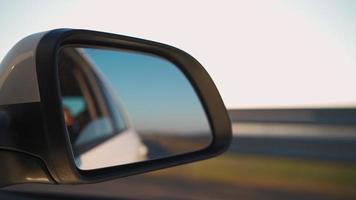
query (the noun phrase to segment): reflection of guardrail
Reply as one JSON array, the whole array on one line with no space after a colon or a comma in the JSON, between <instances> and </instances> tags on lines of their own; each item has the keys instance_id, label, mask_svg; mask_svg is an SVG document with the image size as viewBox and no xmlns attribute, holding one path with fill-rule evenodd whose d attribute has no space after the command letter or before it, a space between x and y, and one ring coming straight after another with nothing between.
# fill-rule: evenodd
<instances>
[{"instance_id":1,"label":"reflection of guardrail","mask_svg":"<svg viewBox=\"0 0 356 200\"><path fill-rule=\"evenodd\" d=\"M342 108L338 109L233 109L228 111L232 122L250 122L273 123L297 123L320 124L348 125L356 125L356 109L352 108Z\"/></svg>"}]
</instances>

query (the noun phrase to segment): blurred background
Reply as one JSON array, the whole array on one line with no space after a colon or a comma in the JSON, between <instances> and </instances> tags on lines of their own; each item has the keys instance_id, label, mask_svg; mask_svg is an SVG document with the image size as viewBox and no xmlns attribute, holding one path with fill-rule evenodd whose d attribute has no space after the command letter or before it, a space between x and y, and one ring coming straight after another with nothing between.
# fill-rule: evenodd
<instances>
[{"instance_id":1,"label":"blurred background","mask_svg":"<svg viewBox=\"0 0 356 200\"><path fill-rule=\"evenodd\" d=\"M52 193L69 194L76 194L93 196L136 199L275 199L355 199L356 171L356 109L279 109L237 110L228 110L233 123L234 137L231 146L227 152L220 156L207 160L144 174L91 185L59 186L32 184L19 185L6 188L6 190L36 193L40 194L44 191Z\"/></svg>"},{"instance_id":2,"label":"blurred background","mask_svg":"<svg viewBox=\"0 0 356 200\"><path fill-rule=\"evenodd\" d=\"M0 24L2 28L0 35L0 59L20 39L32 33L63 27L89 29L133 36L158 41L172 45L187 51L202 63L214 80L229 111L234 135L230 149L223 155L209 160L98 184L74 186L20 185L7 188L7 190L18 191L72 193L111 197L164 199L356 199L356 93L354 92L356 68L356 1L348 0L334 1L328 0L274 1L178 1L174 2L160 1L69 1L13 0L0 2Z\"/></svg>"}]
</instances>

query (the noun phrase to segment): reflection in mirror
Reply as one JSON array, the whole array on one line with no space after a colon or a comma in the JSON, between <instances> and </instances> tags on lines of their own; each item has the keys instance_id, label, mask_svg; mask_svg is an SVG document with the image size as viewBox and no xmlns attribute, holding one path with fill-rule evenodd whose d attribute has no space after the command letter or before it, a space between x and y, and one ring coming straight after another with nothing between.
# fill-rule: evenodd
<instances>
[{"instance_id":1,"label":"reflection in mirror","mask_svg":"<svg viewBox=\"0 0 356 200\"><path fill-rule=\"evenodd\" d=\"M59 55L59 73L64 121L66 125L71 143L76 164L79 169L87 170L113 166L161 158L200 150L206 147L211 143L212 135L208 120L200 101L189 81L175 65L164 59L154 55L131 51L106 49L91 47L68 47L61 48Z\"/></svg>"}]
</instances>

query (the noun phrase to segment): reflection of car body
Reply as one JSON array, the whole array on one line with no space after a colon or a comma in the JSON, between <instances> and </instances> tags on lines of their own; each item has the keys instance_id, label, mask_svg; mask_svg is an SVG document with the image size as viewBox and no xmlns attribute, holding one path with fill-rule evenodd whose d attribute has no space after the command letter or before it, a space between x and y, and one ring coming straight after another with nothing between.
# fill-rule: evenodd
<instances>
[{"instance_id":1,"label":"reflection of car body","mask_svg":"<svg viewBox=\"0 0 356 200\"><path fill-rule=\"evenodd\" d=\"M60 63L59 71L61 84L62 98L63 107L69 111L70 122L66 122L77 164L80 169L91 169L117 165L119 163L124 164L144 160L147 154L147 149L142 143L139 136L136 132L114 93L105 82L104 78L96 68L95 63L90 60L82 49L73 49L63 51L62 57L66 57L66 62Z\"/></svg>"}]
</instances>

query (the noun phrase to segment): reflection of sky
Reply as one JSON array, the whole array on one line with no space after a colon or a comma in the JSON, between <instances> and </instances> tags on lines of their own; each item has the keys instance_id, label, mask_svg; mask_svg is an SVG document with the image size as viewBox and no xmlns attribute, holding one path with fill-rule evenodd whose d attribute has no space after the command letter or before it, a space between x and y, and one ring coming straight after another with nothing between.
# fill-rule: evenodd
<instances>
[{"instance_id":1,"label":"reflection of sky","mask_svg":"<svg viewBox=\"0 0 356 200\"><path fill-rule=\"evenodd\" d=\"M110 84L119 97L133 121L135 126L139 130L153 130L189 133L194 132L200 132L209 130L209 126L205 114L198 98L189 82L181 72L170 62L154 56L124 51L114 51L98 49L85 49L85 51Z\"/></svg>"},{"instance_id":2,"label":"reflection of sky","mask_svg":"<svg viewBox=\"0 0 356 200\"><path fill-rule=\"evenodd\" d=\"M67 97L63 98L62 96L62 104L63 104L65 108L69 109L70 112L74 117L81 113L85 109L85 105L86 106L83 98L81 97Z\"/></svg>"}]
</instances>

